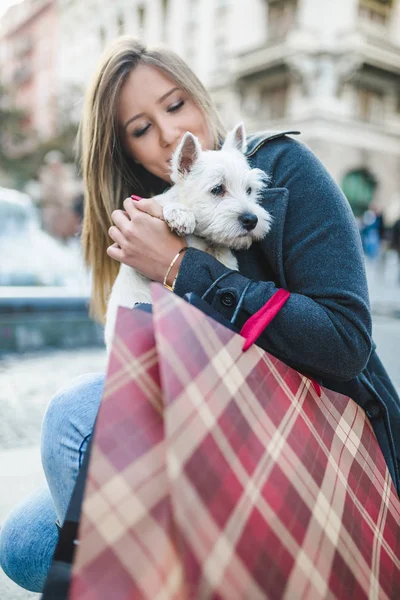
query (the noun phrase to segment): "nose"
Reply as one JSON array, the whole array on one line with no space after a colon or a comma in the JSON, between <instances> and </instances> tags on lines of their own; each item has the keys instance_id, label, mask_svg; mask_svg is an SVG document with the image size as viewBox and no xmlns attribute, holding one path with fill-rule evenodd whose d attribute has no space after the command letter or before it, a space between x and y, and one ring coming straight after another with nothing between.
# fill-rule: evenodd
<instances>
[{"instance_id":1,"label":"nose","mask_svg":"<svg viewBox=\"0 0 400 600\"><path fill-rule=\"evenodd\" d=\"M176 129L164 123L160 127L160 143L163 148L176 145L180 138L180 132Z\"/></svg>"},{"instance_id":2,"label":"nose","mask_svg":"<svg viewBox=\"0 0 400 600\"><path fill-rule=\"evenodd\" d=\"M244 213L239 216L239 220L243 227L248 231L249 231L253 230L256 226L258 222L258 220L257 216L251 213Z\"/></svg>"}]
</instances>

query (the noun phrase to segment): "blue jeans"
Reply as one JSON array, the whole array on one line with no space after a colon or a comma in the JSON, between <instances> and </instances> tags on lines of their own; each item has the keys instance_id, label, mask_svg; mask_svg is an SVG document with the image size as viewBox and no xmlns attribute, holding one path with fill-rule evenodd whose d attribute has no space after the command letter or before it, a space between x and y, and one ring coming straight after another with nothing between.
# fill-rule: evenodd
<instances>
[{"instance_id":1,"label":"blue jeans","mask_svg":"<svg viewBox=\"0 0 400 600\"><path fill-rule=\"evenodd\" d=\"M17 584L30 591L41 592L44 585L58 539L56 518L63 524L73 489L86 448L91 435L103 392L104 374L90 374L78 378L69 386L59 391L49 403L43 420L41 438L41 454L47 485L37 491L12 510L0 531L0 565L6 574Z\"/></svg>"}]
</instances>

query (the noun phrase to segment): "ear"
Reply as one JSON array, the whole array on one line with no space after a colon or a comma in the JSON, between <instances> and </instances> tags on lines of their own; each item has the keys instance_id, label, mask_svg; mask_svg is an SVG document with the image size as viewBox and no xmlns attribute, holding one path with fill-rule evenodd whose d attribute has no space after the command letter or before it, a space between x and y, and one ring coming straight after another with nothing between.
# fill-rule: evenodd
<instances>
[{"instance_id":1,"label":"ear","mask_svg":"<svg viewBox=\"0 0 400 600\"><path fill-rule=\"evenodd\" d=\"M238 150L243 153L245 153L247 148L246 135L245 128L243 122L242 122L235 126L233 130L228 133L225 141L223 145L223 149L234 149Z\"/></svg>"},{"instance_id":2,"label":"ear","mask_svg":"<svg viewBox=\"0 0 400 600\"><path fill-rule=\"evenodd\" d=\"M178 175L184 177L189 174L194 164L199 157L202 150L197 138L189 132L186 132L173 156L172 163L172 170L174 175Z\"/></svg>"}]
</instances>

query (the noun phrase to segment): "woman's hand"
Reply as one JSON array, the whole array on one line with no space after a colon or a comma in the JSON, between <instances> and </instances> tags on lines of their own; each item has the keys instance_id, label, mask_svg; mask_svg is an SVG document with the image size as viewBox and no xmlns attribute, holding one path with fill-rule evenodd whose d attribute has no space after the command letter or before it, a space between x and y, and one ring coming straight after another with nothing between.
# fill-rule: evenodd
<instances>
[{"instance_id":1,"label":"woman's hand","mask_svg":"<svg viewBox=\"0 0 400 600\"><path fill-rule=\"evenodd\" d=\"M132 267L153 281L162 282L173 258L182 247L186 245L185 239L178 236L171 231L163 219L163 209L154 199L142 199L137 202L128 197L123 203L125 210L115 210L112 214L112 220L116 224L109 229L109 235L115 243L107 248L107 254L112 258Z\"/></svg>"}]
</instances>

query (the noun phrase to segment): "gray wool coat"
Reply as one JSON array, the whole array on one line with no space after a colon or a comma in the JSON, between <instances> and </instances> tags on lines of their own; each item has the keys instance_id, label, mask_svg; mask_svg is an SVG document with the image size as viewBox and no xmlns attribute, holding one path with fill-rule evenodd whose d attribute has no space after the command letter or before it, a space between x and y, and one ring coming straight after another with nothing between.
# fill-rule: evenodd
<instances>
[{"instance_id":1,"label":"gray wool coat","mask_svg":"<svg viewBox=\"0 0 400 600\"><path fill-rule=\"evenodd\" d=\"M350 207L343 193L314 154L302 143L285 135L292 132L273 133L261 133L249 137L247 155L251 165L263 169L272 179L262 195L261 205L273 215L272 229L263 241L253 244L249 250L235 252L241 272L234 272L220 281L209 293L206 301L228 320L232 317L242 292L250 279L256 282L249 288L237 317L237 324L240 328L249 317L262 307L280 287L291 292L290 298L257 342L262 348L302 373L308 374L326 387L350 396L364 409L372 424L396 487L400 493L399 470L400 446L400 400L377 355L371 335L371 318L363 254L359 232ZM175 293L183 297L189 291L201 296L227 268L207 253L189 247L184 255L175 286Z\"/></svg>"}]
</instances>

